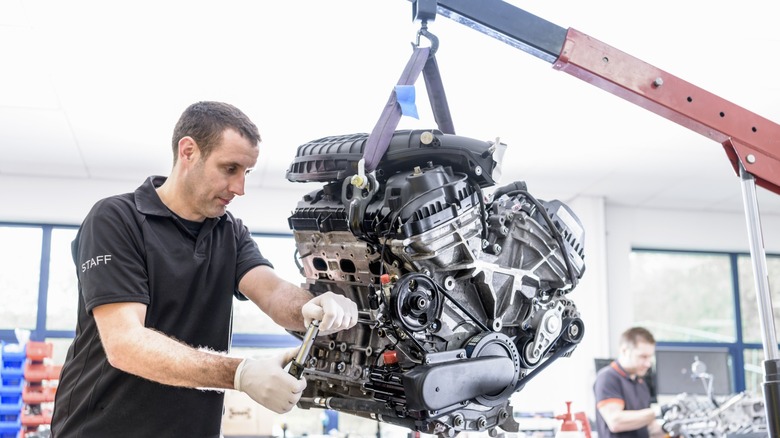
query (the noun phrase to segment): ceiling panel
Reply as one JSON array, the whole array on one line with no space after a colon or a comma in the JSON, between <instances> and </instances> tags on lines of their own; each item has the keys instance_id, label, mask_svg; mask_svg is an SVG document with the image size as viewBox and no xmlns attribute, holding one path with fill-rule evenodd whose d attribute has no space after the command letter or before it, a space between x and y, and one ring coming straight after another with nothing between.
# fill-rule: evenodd
<instances>
[{"instance_id":1,"label":"ceiling panel","mask_svg":"<svg viewBox=\"0 0 780 438\"><path fill-rule=\"evenodd\" d=\"M222 100L235 104L257 122L262 138L260 161L246 185L261 190L287 189L297 193L317 186L295 189L283 176L299 145L326 136L371 131L410 54L417 25L411 21L411 2L404 0L369 2L363 0L275 2L245 0L100 2L96 0L9 0L0 3L0 110L0 173L137 181L149 174L167 173L171 166L170 133L183 108L197 100ZM441 40L437 57L458 134L483 140L501 139L507 146L501 184L523 179L537 197L567 199L580 195L605 197L607 203L650 208L676 208L705 211L742 211L739 184L719 144L554 69L551 65L441 16L428 27ZM780 121L780 86L776 82L776 62L770 54L779 41L775 31L780 2L742 3L727 0L657 1L645 9L624 0L536 2L513 0L515 4L562 27L573 27L772 120ZM420 119L402 118L400 130L435 127L422 79L416 85ZM760 194L764 211L780 213L780 196Z\"/></svg>"},{"instance_id":2,"label":"ceiling panel","mask_svg":"<svg viewBox=\"0 0 780 438\"><path fill-rule=\"evenodd\" d=\"M6 25L0 24L0 57L4 66L0 70L0 107L33 108L55 109L59 107L58 99L51 81L48 63L46 59L38 56L36 36L27 26ZM0 7L0 18L3 11Z\"/></svg>"},{"instance_id":3,"label":"ceiling panel","mask_svg":"<svg viewBox=\"0 0 780 438\"><path fill-rule=\"evenodd\" d=\"M67 119L61 111L10 108L0 107L0 132L2 136L0 143L0 173L8 175L27 175L77 177L85 178L89 176L76 142L70 130Z\"/></svg>"}]
</instances>

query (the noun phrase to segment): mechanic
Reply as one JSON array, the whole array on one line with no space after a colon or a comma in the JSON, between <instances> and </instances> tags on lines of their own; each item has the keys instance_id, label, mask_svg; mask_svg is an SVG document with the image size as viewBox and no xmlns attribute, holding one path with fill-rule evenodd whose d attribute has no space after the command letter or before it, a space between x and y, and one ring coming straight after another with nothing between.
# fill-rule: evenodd
<instances>
[{"instance_id":1,"label":"mechanic","mask_svg":"<svg viewBox=\"0 0 780 438\"><path fill-rule=\"evenodd\" d=\"M599 438L620 437L632 437L643 438L664 436L664 432L656 421L656 412L651 407L651 396L649 387L643 378L652 367L655 351L655 340L651 332L641 327L632 327L622 333L619 344L619 354L617 359L597 373L594 389L596 405L596 425Z\"/></svg>"},{"instance_id":2,"label":"mechanic","mask_svg":"<svg viewBox=\"0 0 780 438\"><path fill-rule=\"evenodd\" d=\"M79 281L78 325L61 373L52 421L54 437L220 437L225 388L239 390L275 413L287 412L297 403L307 383L284 372L284 367L295 355L296 349L265 358L229 357L233 299L250 300L277 323L287 329L302 330L312 320L320 320L321 334L352 328L357 322L357 305L346 297L328 292L316 297L277 276L270 262L263 257L245 225L226 209L231 200L244 194L246 176L258 162L260 136L257 127L241 110L222 102L198 102L188 107L180 117L173 134L173 168L168 177L151 176L134 192L98 200L83 222L71 247Z\"/></svg>"}]
</instances>

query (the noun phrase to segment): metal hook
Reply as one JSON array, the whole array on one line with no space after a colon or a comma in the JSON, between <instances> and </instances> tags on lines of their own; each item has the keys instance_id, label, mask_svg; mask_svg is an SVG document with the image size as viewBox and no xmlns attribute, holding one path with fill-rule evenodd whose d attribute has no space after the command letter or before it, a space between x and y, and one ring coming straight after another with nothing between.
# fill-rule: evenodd
<instances>
[{"instance_id":1,"label":"metal hook","mask_svg":"<svg viewBox=\"0 0 780 438\"><path fill-rule=\"evenodd\" d=\"M438 48L439 42L438 37L428 31L427 26L427 21L423 20L421 23L421 27L418 31L416 35L416 39L414 44L415 48L420 46L420 37L423 36L430 41L430 50L429 57L432 57L436 52Z\"/></svg>"}]
</instances>

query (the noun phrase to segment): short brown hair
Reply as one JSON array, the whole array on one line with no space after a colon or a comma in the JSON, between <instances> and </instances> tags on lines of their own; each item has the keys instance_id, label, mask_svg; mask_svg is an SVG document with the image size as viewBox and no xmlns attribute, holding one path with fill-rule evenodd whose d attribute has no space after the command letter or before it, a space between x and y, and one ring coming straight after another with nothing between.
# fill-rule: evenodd
<instances>
[{"instance_id":1,"label":"short brown hair","mask_svg":"<svg viewBox=\"0 0 780 438\"><path fill-rule=\"evenodd\" d=\"M231 128L256 145L261 139L258 129L248 116L234 106L223 102L203 101L190 105L182 114L174 129L172 143L175 164L177 160L178 150L178 143L181 138L188 136L192 138L197 144L203 157L206 158L221 141L223 133L226 129Z\"/></svg>"},{"instance_id":2,"label":"short brown hair","mask_svg":"<svg viewBox=\"0 0 780 438\"><path fill-rule=\"evenodd\" d=\"M651 344L656 344L655 338L650 331L642 327L633 327L628 329L621 334L620 343L622 345L634 347L640 342L645 342Z\"/></svg>"}]
</instances>

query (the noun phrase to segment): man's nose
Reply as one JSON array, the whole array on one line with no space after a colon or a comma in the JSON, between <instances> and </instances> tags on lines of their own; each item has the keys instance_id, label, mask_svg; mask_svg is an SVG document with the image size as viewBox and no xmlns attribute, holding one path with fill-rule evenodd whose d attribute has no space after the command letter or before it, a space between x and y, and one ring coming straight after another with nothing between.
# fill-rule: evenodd
<instances>
[{"instance_id":1,"label":"man's nose","mask_svg":"<svg viewBox=\"0 0 780 438\"><path fill-rule=\"evenodd\" d=\"M232 180L229 188L230 192L238 196L241 196L245 194L245 184L246 176L242 174L242 175L238 176Z\"/></svg>"}]
</instances>

